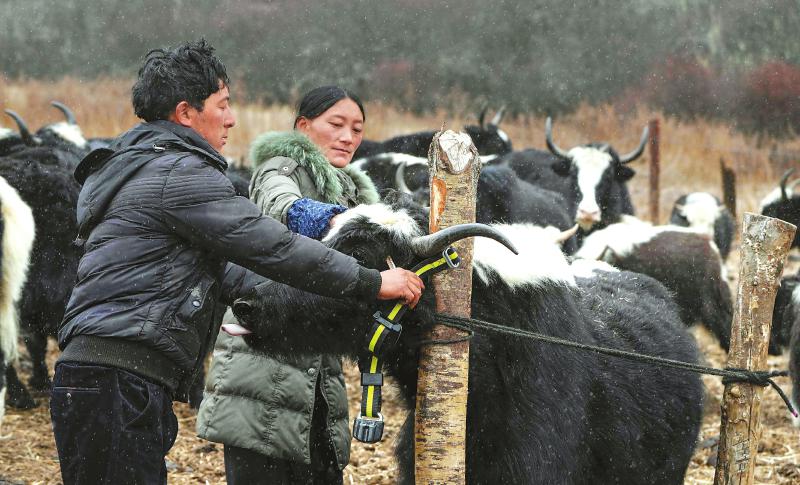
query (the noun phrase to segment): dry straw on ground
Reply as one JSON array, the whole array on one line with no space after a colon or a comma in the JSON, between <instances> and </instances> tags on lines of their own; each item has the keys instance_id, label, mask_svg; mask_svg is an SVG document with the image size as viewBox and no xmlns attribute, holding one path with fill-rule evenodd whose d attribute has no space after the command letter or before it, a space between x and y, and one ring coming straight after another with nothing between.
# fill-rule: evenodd
<instances>
[{"instance_id":1,"label":"dry straw on ground","mask_svg":"<svg viewBox=\"0 0 800 485\"><path fill-rule=\"evenodd\" d=\"M683 192L699 190L720 194L719 162L722 157L738 172L739 213L758 210L758 201L773 188L784 169L799 165L800 141L761 141L736 133L723 123L665 121L660 114L644 110L622 114L609 107L583 107L573 114L555 119L554 137L562 148L589 141L607 141L623 153L635 147L644 126L651 118L661 118L661 222L666 221L673 201ZM48 105L51 100L59 100L72 107L87 137L114 136L137 122L130 109L129 81L108 80L89 82L67 79L56 82L3 82L4 89L0 92L0 109L12 109L23 115L32 128L61 119L59 112ZM46 397L42 397L40 407L31 411L8 410L0 435L0 483L60 484L57 458L51 431ZM756 484L800 484L798 430L792 426L787 412L775 392L765 391L762 409L763 432L757 461ZM171 484L224 483L222 447L194 437L195 415L184 404L174 405L182 430L168 457ZM345 471L345 484L388 484L396 482L397 473L392 454L393 443L405 414L390 383L386 386L384 412L388 422L384 441L373 446L353 442L351 463ZM246 162L248 142L264 130L289 130L294 115L290 106L266 107L255 104L234 104L239 125L232 131L225 155ZM448 127L458 127L476 120L440 114L418 117L384 106L367 104L367 137L378 139L412 131L439 128L445 121ZM712 484L714 469L707 461L717 453L712 444L719 428L719 402L723 390L719 378L706 376L706 413L697 450L688 471L685 484ZM512 138L515 148L544 148L544 118L520 118L507 120L502 126ZM635 204L645 218L648 198L648 154L631 165L638 172L630 184ZM694 329L708 363L721 368L725 363L725 354L704 330ZM351 364L347 368L351 416L356 414L359 396L357 371ZM728 263L732 287L735 292L739 249L735 246ZM769 358L770 369L787 368L787 356ZM48 356L51 370L57 351L52 341ZM797 261L787 266L786 273L798 270ZM26 379L30 368L23 356L23 373ZM0 126L14 126L10 119L2 119ZM788 391L788 378L777 380Z\"/></svg>"}]
</instances>

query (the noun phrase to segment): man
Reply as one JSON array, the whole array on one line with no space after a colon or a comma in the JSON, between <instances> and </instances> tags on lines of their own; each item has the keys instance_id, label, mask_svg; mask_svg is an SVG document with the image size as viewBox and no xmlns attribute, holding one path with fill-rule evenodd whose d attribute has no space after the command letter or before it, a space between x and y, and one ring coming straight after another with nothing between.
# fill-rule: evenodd
<instances>
[{"instance_id":1,"label":"man","mask_svg":"<svg viewBox=\"0 0 800 485\"><path fill-rule=\"evenodd\" d=\"M77 281L58 333L61 355L56 366L51 402L51 417L65 485L80 483L167 483L164 457L175 441L178 423L172 409L172 399L183 400L220 328L212 323L212 309L216 299L228 303L261 279L244 267L260 275L326 296L391 299L400 298L414 306L424 286L417 276L405 270L377 271L360 267L354 259L329 249L317 242L292 233L276 220L261 215L260 210L245 198L237 197L225 174L226 163L220 152L235 121L229 102L229 80L223 65L203 39L168 50L156 49L147 54L132 91L133 110L144 122L116 138L110 149L93 151L77 168L74 176L83 185L78 202L79 237L86 251L80 262Z\"/></svg>"}]
</instances>

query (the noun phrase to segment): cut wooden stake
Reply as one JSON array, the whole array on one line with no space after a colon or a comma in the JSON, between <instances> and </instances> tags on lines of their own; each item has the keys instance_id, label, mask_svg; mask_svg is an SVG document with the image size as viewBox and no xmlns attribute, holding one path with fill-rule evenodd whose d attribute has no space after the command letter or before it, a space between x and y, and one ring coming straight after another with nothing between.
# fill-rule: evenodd
<instances>
[{"instance_id":1,"label":"cut wooden stake","mask_svg":"<svg viewBox=\"0 0 800 485\"><path fill-rule=\"evenodd\" d=\"M771 328L773 308L784 265L796 227L784 221L750 213L745 213L743 222L738 296L736 300L732 325L728 367L752 370L765 370ZM714 485L749 485L753 483L755 461L760 435L759 415L764 388L746 383L733 383L725 386L723 399L719 447Z\"/></svg>"},{"instance_id":2,"label":"cut wooden stake","mask_svg":"<svg viewBox=\"0 0 800 485\"><path fill-rule=\"evenodd\" d=\"M454 343L428 345L421 349L415 417L415 478L417 484L463 484L465 480L465 456L466 418L469 360L469 345L467 339ZM431 199L430 218L430 233L435 232L446 227L475 221L476 188L481 165L478 153L467 134L445 131L435 134L429 151ZM471 316L472 259L473 243L471 238L454 244L462 260L461 267L433 276L437 311L465 317ZM467 336L463 331L436 324L428 337L433 340L455 340Z\"/></svg>"}]
</instances>

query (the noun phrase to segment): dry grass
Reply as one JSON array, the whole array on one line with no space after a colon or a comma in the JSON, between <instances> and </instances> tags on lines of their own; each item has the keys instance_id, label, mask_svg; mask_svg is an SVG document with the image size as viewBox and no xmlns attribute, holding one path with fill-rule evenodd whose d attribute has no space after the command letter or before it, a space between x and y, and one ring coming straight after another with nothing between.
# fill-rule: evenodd
<instances>
[{"instance_id":1,"label":"dry grass","mask_svg":"<svg viewBox=\"0 0 800 485\"><path fill-rule=\"evenodd\" d=\"M800 166L800 140L781 141L762 140L733 131L728 125L703 121L687 122L664 118L661 114L643 108L631 113L618 113L610 106L595 107L583 106L573 114L555 119L554 140L564 148L590 141L608 141L622 153L636 146L643 127L653 118L661 119L661 220L665 220L672 203L683 191L706 190L720 195L719 160L723 159L738 172L739 208L745 210L756 210L761 197L776 183L783 171L791 166ZM107 137L119 134L137 122L130 106L130 80L105 79L91 82L68 78L55 82L29 81L8 81L0 78L0 109L12 109L22 115L32 129L61 119L60 113L48 104L53 100L62 101L72 108L87 137ZM249 142L264 131L290 129L294 110L287 106L265 106L258 104L234 103L238 124L232 131L225 155L246 162ZM455 128L474 123L474 118L448 115L442 112L421 117L390 107L368 103L365 136L372 139L382 139L399 134L445 126ZM509 134L517 149L532 148L544 149L544 117L520 117L504 121L502 128ZM639 207L647 207L648 153L632 165L640 174L631 182L631 190ZM3 118L0 126L14 127L10 118Z\"/></svg>"},{"instance_id":2,"label":"dry grass","mask_svg":"<svg viewBox=\"0 0 800 485\"><path fill-rule=\"evenodd\" d=\"M661 118L661 221L666 221L672 203L681 193L703 189L720 195L719 159L724 158L738 173L739 213L757 210L760 199L773 187L783 170L799 163L791 155L800 152L800 141L783 142L763 141L734 132L723 123L679 122L643 108L633 113L616 113L612 107L583 107L572 114L555 120L555 140L562 148L589 141L610 141L620 152L627 152L637 145L642 129L650 119ZM136 123L129 104L130 81L108 80L88 82L66 79L56 82L4 82L0 97L0 109L12 109L23 115L32 128L61 119L59 112L49 106L50 100L59 100L71 107L88 137L114 136ZM42 406L32 411L9 410L0 437L0 483L60 483L58 467L45 399ZM756 484L800 484L797 430L793 428L778 396L767 390L762 408L763 435L757 463ZM224 483L222 447L194 437L194 414L183 404L174 405L181 424L179 437L169 456L171 484ZM345 484L390 484L396 481L396 466L391 456L394 438L405 415L390 384L385 391L384 413L387 417L386 440L374 446L353 442L351 463L345 471ZM239 121L226 148L226 155L238 159L246 157L249 142L263 131L289 129L294 116L290 106L269 107L241 103L234 106ZM445 125L456 128L476 120L449 116L444 113L419 117L380 105L368 104L366 137L376 139ZM527 117L504 121L503 126L518 149L530 147L544 149L544 118ZM704 377L708 392L701 442L719 433L719 403L722 387L718 378ZM706 461L716 450L699 447L690 465L685 484L712 483L714 470ZM636 207L647 208L648 195L648 154L632 164L638 173L630 185ZM697 329L698 340L710 364L724 366L724 353L707 333ZM351 417L357 412L359 395L357 370L347 367ZM787 357L770 358L771 368L787 368ZM738 250L736 245L728 263L735 279ZM51 341L50 366L58 353ZM788 379L779 380L788 391ZM796 262L787 272L797 270ZM9 119L1 124L12 127Z\"/></svg>"}]
</instances>

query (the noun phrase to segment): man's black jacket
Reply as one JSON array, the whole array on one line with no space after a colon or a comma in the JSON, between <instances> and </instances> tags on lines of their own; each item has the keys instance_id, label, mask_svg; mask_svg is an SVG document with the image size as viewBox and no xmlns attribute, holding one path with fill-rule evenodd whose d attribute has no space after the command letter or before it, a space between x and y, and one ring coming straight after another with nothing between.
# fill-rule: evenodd
<instances>
[{"instance_id":1,"label":"man's black jacket","mask_svg":"<svg viewBox=\"0 0 800 485\"><path fill-rule=\"evenodd\" d=\"M63 360L121 367L154 379L168 387L181 401L219 330L211 321L215 301L231 302L256 278L242 266L271 279L326 296L346 296L376 299L381 275L376 271L360 267L354 259L329 249L318 242L293 233L277 221L263 215L248 199L237 196L225 174L226 161L195 131L165 120L140 124L119 137L109 150L91 152L76 169L75 177L83 184L77 207L79 238L85 240L76 282L58 336Z\"/></svg>"}]
</instances>

